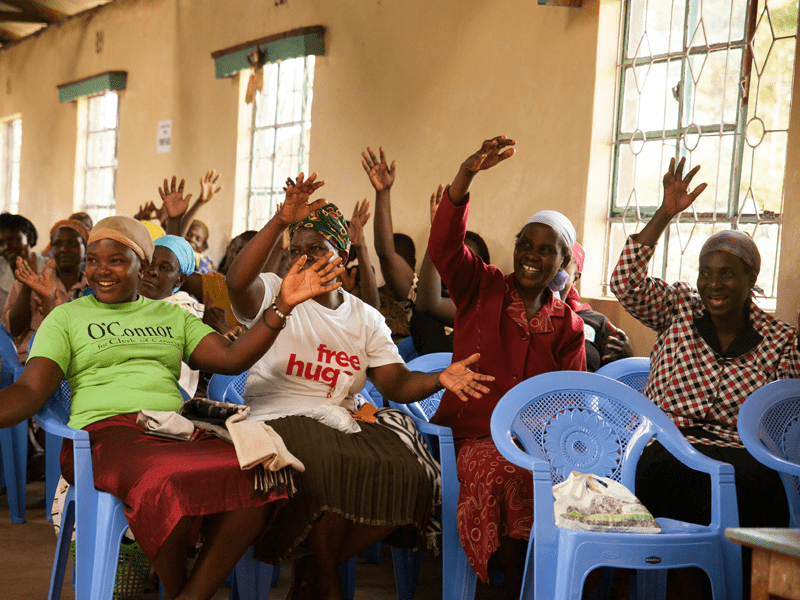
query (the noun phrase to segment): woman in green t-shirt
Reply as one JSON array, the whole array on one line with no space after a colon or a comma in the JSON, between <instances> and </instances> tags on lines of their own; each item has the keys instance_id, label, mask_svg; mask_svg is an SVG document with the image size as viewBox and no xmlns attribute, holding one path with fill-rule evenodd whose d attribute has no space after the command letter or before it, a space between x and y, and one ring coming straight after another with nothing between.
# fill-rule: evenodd
<instances>
[{"instance_id":1,"label":"woman in green t-shirt","mask_svg":"<svg viewBox=\"0 0 800 600\"><path fill-rule=\"evenodd\" d=\"M273 517L273 508L287 497L272 490L267 496L254 497L253 472L240 469L233 446L207 434L189 444L145 435L136 422L136 413L141 409L178 410L182 403L177 382L181 359L195 369L235 375L249 368L271 345L285 323L271 310L233 343L178 307L150 300L137 294L141 277L153 255L153 243L144 225L128 217L113 217L100 221L91 232L86 251L86 277L95 294L56 308L42 325L23 373L16 382L0 391L0 427L10 427L34 415L54 393L65 376L69 381L73 399L70 424L90 432L96 488L122 498L131 530L151 560L170 598L211 598L246 549L263 533ZM342 285L332 282L343 270L329 255L304 268L305 256L298 260L283 280L280 294L285 305L292 306ZM186 546L197 520L202 517L205 542L189 578L185 573ZM69 482L72 474L71 446L66 445L62 452L62 471Z\"/></svg>"}]
</instances>

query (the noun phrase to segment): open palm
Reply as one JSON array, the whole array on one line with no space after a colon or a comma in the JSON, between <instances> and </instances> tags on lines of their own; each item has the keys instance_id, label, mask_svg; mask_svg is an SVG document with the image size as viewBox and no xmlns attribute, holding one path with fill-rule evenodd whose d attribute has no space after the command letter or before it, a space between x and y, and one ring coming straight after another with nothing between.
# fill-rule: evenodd
<instances>
[{"instance_id":1,"label":"open palm","mask_svg":"<svg viewBox=\"0 0 800 600\"><path fill-rule=\"evenodd\" d=\"M316 181L317 173L312 173L306 180L302 172L298 176L296 182L292 185L288 185L284 202L277 215L282 222L287 225L303 220L312 212L324 206L327 202L323 198L309 204L309 200L312 194L318 189L324 185L324 181Z\"/></svg>"},{"instance_id":2,"label":"open palm","mask_svg":"<svg viewBox=\"0 0 800 600\"><path fill-rule=\"evenodd\" d=\"M284 278L281 287L281 294L285 302L293 307L311 298L336 289L342 285L339 280L327 286L344 270L341 266L341 256L331 260L334 252L330 252L303 269L307 259L306 255L301 256L292 266Z\"/></svg>"},{"instance_id":3,"label":"open palm","mask_svg":"<svg viewBox=\"0 0 800 600\"><path fill-rule=\"evenodd\" d=\"M158 190L163 202L164 208L170 218L176 218L182 216L187 210L192 195L183 196L185 180L181 180L179 185L176 186L176 176L173 175L171 182L171 188L167 179L164 180L163 189L160 186Z\"/></svg>"},{"instance_id":4,"label":"open palm","mask_svg":"<svg viewBox=\"0 0 800 600\"><path fill-rule=\"evenodd\" d=\"M469 365L473 364L480 359L480 354L476 353L466 359L452 363L443 371L439 375L439 382L447 389L453 392L463 401L469 400L469 397L479 398L489 391L489 388L479 383L481 381L492 381L496 378L492 376L473 372L469 369Z\"/></svg>"},{"instance_id":5,"label":"open palm","mask_svg":"<svg viewBox=\"0 0 800 600\"><path fill-rule=\"evenodd\" d=\"M683 177L683 170L685 162L685 157L676 165L674 157L670 161L669 167L663 178L664 196L662 206L672 215L676 215L689 207L706 188L708 184L704 183L699 185L691 192L689 192L689 186L693 178L700 168L700 164L696 166Z\"/></svg>"},{"instance_id":6,"label":"open palm","mask_svg":"<svg viewBox=\"0 0 800 600\"><path fill-rule=\"evenodd\" d=\"M374 152L371 148L367 148L367 152L362 152L362 166L367 174L375 190L379 192L387 190L392 187L395 177L395 171L396 161L392 162L391 166L388 166L384 150L381 146L380 149L380 161L376 156Z\"/></svg>"}]
</instances>

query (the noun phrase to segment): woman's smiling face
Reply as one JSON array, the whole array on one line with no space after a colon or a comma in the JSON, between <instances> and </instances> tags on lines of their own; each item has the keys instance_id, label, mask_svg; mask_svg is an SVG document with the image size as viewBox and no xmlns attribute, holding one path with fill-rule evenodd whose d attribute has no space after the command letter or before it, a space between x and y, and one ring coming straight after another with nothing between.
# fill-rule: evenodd
<instances>
[{"instance_id":1,"label":"woman's smiling face","mask_svg":"<svg viewBox=\"0 0 800 600\"><path fill-rule=\"evenodd\" d=\"M147 263L140 260L138 256L131 248L117 241L105 238L91 243L87 248L85 274L88 282L99 301L108 304L116 304L134 301L137 297L140 280L145 270Z\"/></svg>"},{"instance_id":2,"label":"woman's smiling face","mask_svg":"<svg viewBox=\"0 0 800 600\"><path fill-rule=\"evenodd\" d=\"M513 262L516 288L521 292L540 293L549 284L559 271L568 265L570 257L560 236L550 226L540 223L530 223L524 227L518 236L514 247Z\"/></svg>"},{"instance_id":3,"label":"woman's smiling face","mask_svg":"<svg viewBox=\"0 0 800 600\"><path fill-rule=\"evenodd\" d=\"M751 290L755 283L756 278L751 268L739 257L724 251L712 251L700 258L697 286L704 306L711 316L717 318L739 318L750 296Z\"/></svg>"}]
</instances>

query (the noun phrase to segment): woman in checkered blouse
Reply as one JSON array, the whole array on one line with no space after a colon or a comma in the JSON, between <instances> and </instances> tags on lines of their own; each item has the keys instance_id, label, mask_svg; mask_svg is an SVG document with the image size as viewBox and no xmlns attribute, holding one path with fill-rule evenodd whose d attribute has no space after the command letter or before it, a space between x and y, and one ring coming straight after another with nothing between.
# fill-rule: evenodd
<instances>
[{"instance_id":1,"label":"woman in checkered blouse","mask_svg":"<svg viewBox=\"0 0 800 600\"><path fill-rule=\"evenodd\" d=\"M754 460L742 445L735 426L739 408L751 392L772 380L800 376L800 357L795 329L765 313L753 301L752 292L761 266L757 246L745 232L725 230L709 237L700 252L697 288L681 281L671 285L647 275L647 266L654 253L657 242L673 218L692 204L706 187L704 182L690 192L688 186L700 167L696 166L683 178L684 159L676 166L674 158L664 178L664 201L641 232L628 238L611 281L611 290L630 314L659 334L651 354L650 378L644 393L668 414L696 449L706 455L735 466L740 525L746 527L787 527L789 514L784 489L777 474ZM657 443L652 443L641 456L636 483L637 495L655 515L706 524L710 522L710 476L687 469Z\"/></svg>"}]
</instances>

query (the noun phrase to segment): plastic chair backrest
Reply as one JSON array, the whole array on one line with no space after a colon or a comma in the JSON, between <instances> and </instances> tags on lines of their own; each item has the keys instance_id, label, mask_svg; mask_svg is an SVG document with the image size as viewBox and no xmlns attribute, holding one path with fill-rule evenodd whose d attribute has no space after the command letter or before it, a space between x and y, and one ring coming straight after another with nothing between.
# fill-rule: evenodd
<instances>
[{"instance_id":1,"label":"plastic chair backrest","mask_svg":"<svg viewBox=\"0 0 800 600\"><path fill-rule=\"evenodd\" d=\"M26 420L10 428L0 429L0 483L7 491L11 524L25 523L27 455L28 426ZM0 388L4 388L12 383L18 378L22 371L14 341L8 332L0 325Z\"/></svg>"},{"instance_id":2,"label":"plastic chair backrest","mask_svg":"<svg viewBox=\"0 0 800 600\"><path fill-rule=\"evenodd\" d=\"M635 493L635 478L636 464L643 448L653 436L669 448L677 443L688 444L675 425L661 410L635 390L607 378L584 372L563 371L544 374L524 381L505 394L495 409L491 422L492 434L500 449L498 438L516 437L529 455L549 462L553 486L566 479L572 470L616 479Z\"/></svg>"},{"instance_id":3,"label":"plastic chair backrest","mask_svg":"<svg viewBox=\"0 0 800 600\"><path fill-rule=\"evenodd\" d=\"M421 356L412 360L407 364L410 370L428 373L435 371L441 371L451 364L452 360L452 353L443 352L441 353L434 353ZM444 390L440 391L418 402L406 405L398 405L390 402L393 407L398 408L405 406L407 410L410 414L426 421L430 420L436 412L440 403Z\"/></svg>"},{"instance_id":4,"label":"plastic chair backrest","mask_svg":"<svg viewBox=\"0 0 800 600\"><path fill-rule=\"evenodd\" d=\"M790 528L800 528L800 379L786 379L772 382L756 390L746 399L738 413L737 427L743 442L750 453L761 463L779 472L786 490L790 511Z\"/></svg>"},{"instance_id":5,"label":"plastic chair backrest","mask_svg":"<svg viewBox=\"0 0 800 600\"><path fill-rule=\"evenodd\" d=\"M642 393L649 379L650 361L648 357L628 357L604 365L595 373L617 380Z\"/></svg>"},{"instance_id":6,"label":"plastic chair backrest","mask_svg":"<svg viewBox=\"0 0 800 600\"><path fill-rule=\"evenodd\" d=\"M209 381L207 391L207 397L211 400L222 401L226 390L229 385L237 376L231 375L213 374Z\"/></svg>"},{"instance_id":7,"label":"plastic chair backrest","mask_svg":"<svg viewBox=\"0 0 800 600\"><path fill-rule=\"evenodd\" d=\"M225 390L222 400L229 403L236 404L244 404L244 399L243 397L245 385L249 371L248 370L233 378L228 385Z\"/></svg>"}]
</instances>

